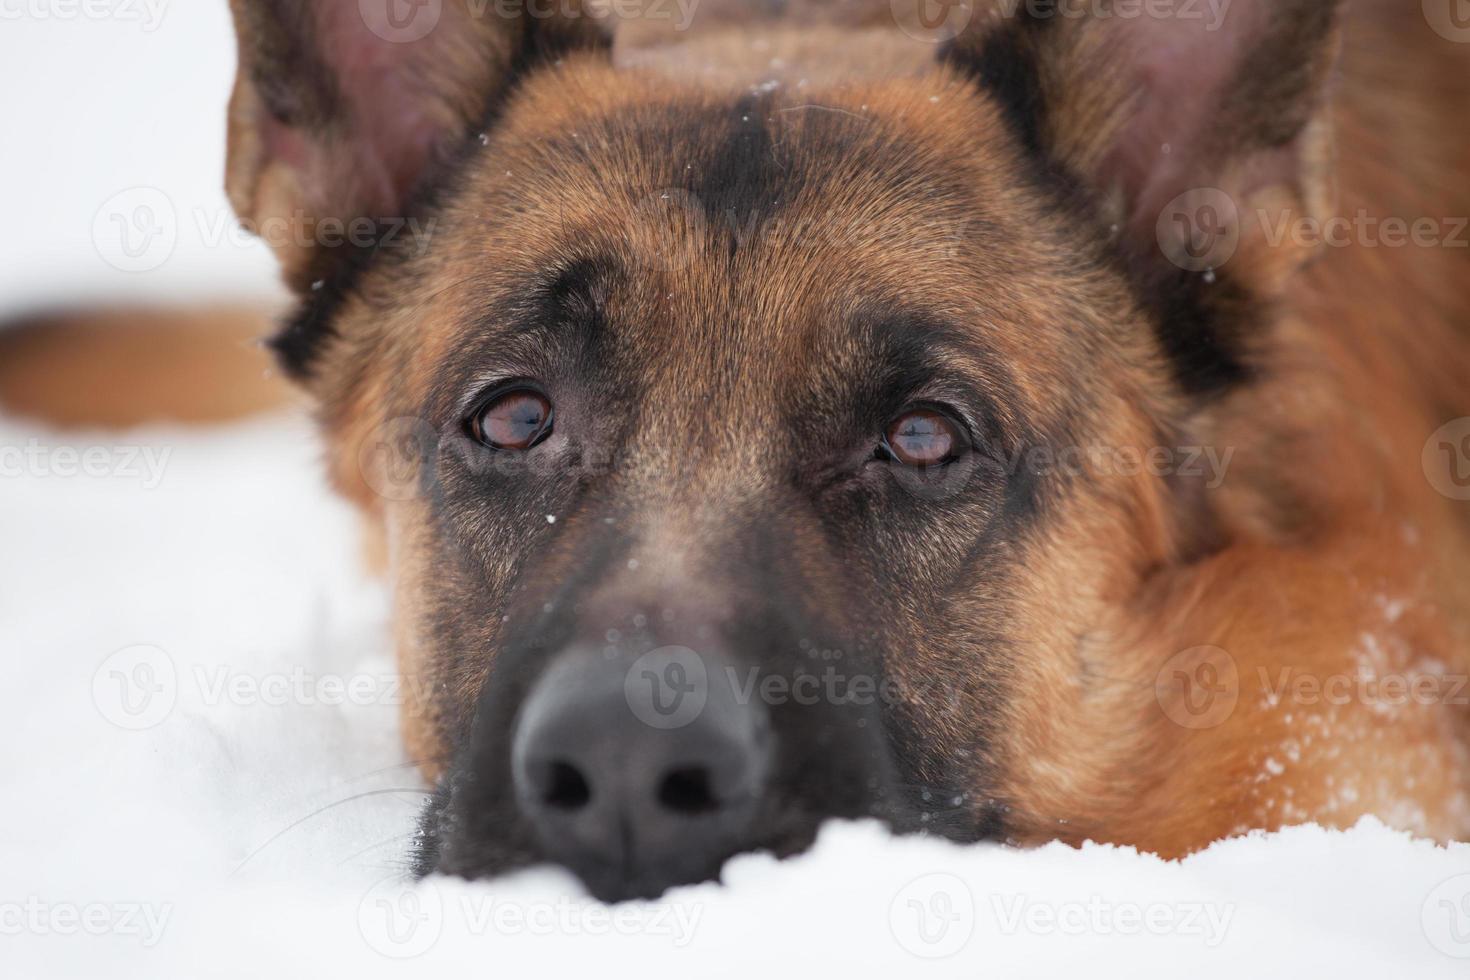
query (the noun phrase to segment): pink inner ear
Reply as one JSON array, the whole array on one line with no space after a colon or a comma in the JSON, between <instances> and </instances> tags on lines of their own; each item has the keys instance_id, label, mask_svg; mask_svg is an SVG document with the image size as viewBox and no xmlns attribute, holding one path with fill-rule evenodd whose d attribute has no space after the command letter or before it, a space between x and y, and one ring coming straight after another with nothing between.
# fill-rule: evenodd
<instances>
[{"instance_id":1,"label":"pink inner ear","mask_svg":"<svg viewBox=\"0 0 1470 980\"><path fill-rule=\"evenodd\" d=\"M1129 201L1134 221L1151 226L1156 215L1172 198L1218 174L1218 162L1205 158L1223 149L1210 132L1211 125L1220 125L1220 111L1254 38L1258 38L1269 17L1263 2L1238 0L1226 6L1216 30L1208 4L1199 4L1199 19L1142 17L1113 24L1121 63L1135 65L1137 112L1123 127L1104 168Z\"/></svg>"},{"instance_id":2,"label":"pink inner ear","mask_svg":"<svg viewBox=\"0 0 1470 980\"><path fill-rule=\"evenodd\" d=\"M446 29L442 26L421 40L393 42L378 36L366 25L356 2L315 3L316 28L322 58L336 80L337 89L350 115L347 131L349 145L330 148L327 155L337 160L333 172L322 176L332 183L349 182L360 213L378 217L397 217L439 141L446 136L426 109L434 96L419 82L421 67L431 62L434 36ZM340 201L340 186L328 186L324 190Z\"/></svg>"}]
</instances>

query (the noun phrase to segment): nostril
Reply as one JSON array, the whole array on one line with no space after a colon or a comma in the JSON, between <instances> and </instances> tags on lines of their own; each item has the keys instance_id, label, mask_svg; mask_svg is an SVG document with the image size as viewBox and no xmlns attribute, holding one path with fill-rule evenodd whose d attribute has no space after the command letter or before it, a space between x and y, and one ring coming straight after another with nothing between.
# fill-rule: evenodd
<instances>
[{"instance_id":1,"label":"nostril","mask_svg":"<svg viewBox=\"0 0 1470 980\"><path fill-rule=\"evenodd\" d=\"M709 771L702 767L688 767L671 770L663 779L658 790L658 798L661 805L672 811L685 814L699 814L718 809L719 804L710 786Z\"/></svg>"},{"instance_id":2,"label":"nostril","mask_svg":"<svg viewBox=\"0 0 1470 980\"><path fill-rule=\"evenodd\" d=\"M591 789L586 779L578 769L570 763L561 760L552 762L549 768L547 787L543 796L543 803L550 807L567 810L579 809L587 804L591 798Z\"/></svg>"}]
</instances>

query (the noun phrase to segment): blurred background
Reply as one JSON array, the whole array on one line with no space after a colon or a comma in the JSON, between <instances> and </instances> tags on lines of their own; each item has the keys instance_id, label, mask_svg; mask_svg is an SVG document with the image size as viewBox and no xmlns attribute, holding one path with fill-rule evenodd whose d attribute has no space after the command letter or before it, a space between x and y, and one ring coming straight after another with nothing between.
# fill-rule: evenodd
<instances>
[{"instance_id":1,"label":"blurred background","mask_svg":"<svg viewBox=\"0 0 1470 980\"><path fill-rule=\"evenodd\" d=\"M0 301L7 316L126 299L137 304L172 303L199 298L259 301L277 297L275 271L266 248L237 230L223 191L225 109L233 79L235 54L226 0L5 0L0 6L0 124L0 193L5 201L6 229L0 237Z\"/></svg>"},{"instance_id":2,"label":"blurred background","mask_svg":"<svg viewBox=\"0 0 1470 980\"><path fill-rule=\"evenodd\" d=\"M87 422L118 429L147 422L222 421L279 403L283 389L256 343L285 299L268 248L239 228L223 191L226 110L237 60L226 0L2 0L0 9L0 141L0 192L7 224L0 238L0 407L13 415L66 428ZM217 365L230 390L192 390L178 381L202 364Z\"/></svg>"}]
</instances>

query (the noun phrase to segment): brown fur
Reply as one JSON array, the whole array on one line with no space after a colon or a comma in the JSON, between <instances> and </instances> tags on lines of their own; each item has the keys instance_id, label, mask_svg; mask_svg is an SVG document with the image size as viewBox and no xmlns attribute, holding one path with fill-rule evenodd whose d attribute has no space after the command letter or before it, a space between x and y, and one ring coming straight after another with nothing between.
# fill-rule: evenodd
<instances>
[{"instance_id":1,"label":"brown fur","mask_svg":"<svg viewBox=\"0 0 1470 980\"><path fill-rule=\"evenodd\" d=\"M332 57L320 34L264 0L236 0L245 66L232 112L231 194L247 217L432 215L434 245L422 255L347 260L320 247L282 256L306 309L277 344L319 402L337 484L375 517L394 573L399 653L417 699L404 710L408 747L432 779L446 771L509 632L535 618L617 530L628 569L587 594L579 610L617 622L641 601L681 604L719 621L763 599L737 576L754 540L781 542L780 588L825 611L825 636L883 650L915 782L963 790L948 819L1020 842L1106 840L1178 856L1226 835L1310 820L1341 827L1368 813L1435 839L1470 835L1470 690L1470 544L1466 505L1435 493L1420 458L1430 432L1470 410L1470 252L1453 248L1273 245L1254 216L1465 217L1470 151L1458 117L1470 96L1467 54L1390 0L1355 3L1338 30L1326 4L1255 5L1220 43L1240 57L1197 65L1214 88L1149 90L1157 46L1080 21L1037 32L979 14L941 59L861 4L801 4L793 19L757 22L738 5L713 6L686 37L641 22L623 26L613 57L586 24L536 27L553 39L537 59L517 21L439 31L428 47L389 52L412 84L373 83L393 101L427 89L433 112L375 117ZM1029 511L1016 482L890 507L874 476L848 477L838 436L802 443L798 425L829 426L885 371L872 320L900 310L963 327L931 342L949 372L933 397L955 398L970 383L992 404L995 449L1204 445L1236 452L1223 483L1094 467L1069 479L1041 473ZM559 271L611 254L621 270L594 269L574 299L602 326L596 373L621 385L569 393L548 457L612 447L618 461L559 482L529 473L497 492L540 488L534 502L478 500L456 454L459 399L482 373L551 371L565 338L518 327L536 290ZM1225 189L1244 214L1239 248L1214 279L1178 277L1150 238L1164 202L1199 185ZM1393 674L1433 685L1428 704L1272 696L1299 678L1363 685ZM380 445L426 430L433 489L385 493ZM1199 681L1223 683L1234 709L1200 726L1181 708ZM1189 293L1161 319L1141 299L1173 283ZM379 178L354 184L343 167L366 151ZM1202 309L1198 337L1168 333Z\"/></svg>"},{"instance_id":2,"label":"brown fur","mask_svg":"<svg viewBox=\"0 0 1470 980\"><path fill-rule=\"evenodd\" d=\"M143 308L34 316L0 330L0 407L10 413L61 427L91 426L118 429L152 423L212 423L276 408L299 400L261 344L271 321L270 313L256 309L193 309Z\"/></svg>"},{"instance_id":3,"label":"brown fur","mask_svg":"<svg viewBox=\"0 0 1470 980\"><path fill-rule=\"evenodd\" d=\"M1177 855L1229 834L1309 820L1344 826L1369 813L1438 839L1470 833L1464 704L1313 706L1268 698L1282 668L1319 678L1396 674L1452 680L1468 671L1465 512L1426 483L1418 453L1438 424L1470 411L1463 251L1272 248L1249 221L1231 271L1264 297L1288 296L1272 329L1242 337L1260 374L1201 406L1177 391L1119 281L1070 272L1068 219L1015 178L1035 168L1005 139L1006 109L894 31L776 25L699 32L662 46L648 29L621 42L618 69L601 54L576 55L532 75L503 108L480 166L461 169L438 211L441 247L421 261L374 270L343 302L311 380L337 447L337 482L383 519L397 583L403 667L436 696L405 713L409 748L434 777L454 747L447 740L483 682L502 618L516 613L532 554L537 582L570 574L589 529L570 518L490 535L470 577L445 573L445 532L425 498L384 502L362 480L359 447L391 418L425 414L436 429L449 422L445 371L502 329L485 311L513 308L515 291L554 262L605 249L641 271L600 296L607 321L627 325L609 358L639 366L644 410L619 483L638 508L625 521L647 591L708 588L718 578L701 553L777 490L774 393L815 390L865 363L835 325L874 301L945 311L983 328L983 346L953 353L955 367L1000 384L1002 407L1049 439L1141 448L1175 437L1238 450L1238 468L1218 490L1102 472L982 569L963 570L945 541L977 533L994 509L963 514L943 532L886 538L881 568L819 533L814 514L789 528L792 560L817 594L865 594L884 611L870 626L903 652L885 665L907 690L941 679L951 695L909 703L933 775L968 767L977 774L968 808L997 808L1013 841L1101 839ZM1451 120L1467 98L1464 54L1382 2L1349 20L1339 82L1329 46L1272 83L1271 60L1302 57L1286 33L1252 63L1253 84L1214 112L1172 177L1149 177L1119 147L1133 125L1180 132L1183 117L1141 115L1104 34L1022 41L1050 104L1038 140L1073 174L1113 169L1118 185L1097 188L1125 238L1152 232L1153 215L1202 168L1249 209L1315 216L1362 206L1384 216L1466 215L1465 142ZM727 109L767 77L784 82L772 96L746 102L802 179L781 203L781 218L719 263L698 244L681 253L688 213L670 223L662 192L715 165L709 146L739 130ZM1196 731L1170 719L1183 690L1161 669L1183 650L1222 648L1235 668L1237 707L1223 723ZM478 602L488 611L473 635L443 652L443 609ZM898 576L912 601L896 606L879 595ZM958 45L983 44L992 27L979 19ZM1340 169L1326 176L1333 132ZM497 355L521 357L507 336Z\"/></svg>"}]
</instances>

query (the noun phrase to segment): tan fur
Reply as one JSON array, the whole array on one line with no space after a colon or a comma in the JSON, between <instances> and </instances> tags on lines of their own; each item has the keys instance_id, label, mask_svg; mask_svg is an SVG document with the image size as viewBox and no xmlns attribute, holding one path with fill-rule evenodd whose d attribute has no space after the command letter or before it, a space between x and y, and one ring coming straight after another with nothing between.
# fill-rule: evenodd
<instances>
[{"instance_id":1,"label":"tan fur","mask_svg":"<svg viewBox=\"0 0 1470 980\"><path fill-rule=\"evenodd\" d=\"M78 312L35 317L0 330L0 405L5 411L60 427L124 428L151 423L215 423L286 406L301 399L284 380L260 342L270 330L271 318L264 310L140 308L135 310Z\"/></svg>"},{"instance_id":2,"label":"tan fur","mask_svg":"<svg viewBox=\"0 0 1470 980\"><path fill-rule=\"evenodd\" d=\"M1063 826L1043 821L1024 836L1034 839L1104 839L1177 855L1229 834L1313 820L1344 827L1366 814L1441 840L1470 834L1470 688L1470 595L1465 586L1469 545L1464 505L1436 493L1426 478L1420 451L1435 428L1470 411L1470 298L1463 288L1470 261L1464 248L1322 248L1313 265L1295 282L1267 381L1234 397L1211 423L1215 442L1238 447L1243 474L1224 483L1223 502L1237 544L1199 566L1158 576L1111 616L1089 655L1121 691L1136 689L1133 708L1121 697L1112 716L1066 707L1067 680L1059 675L1022 687L1048 691L1047 707L1037 704L1016 791L1032 811L1095 815ZM1462 173L1470 158L1464 136L1439 124L1470 96L1465 53L1384 4L1368 5L1350 27L1333 120L1337 134L1334 214L1444 218L1470 214ZM1225 649L1239 671L1238 705L1227 721L1204 732L1183 732L1148 707L1158 666L1176 652L1204 644ZM1383 678L1401 679L1431 693L1427 703L1380 691L1377 703L1336 705L1306 689L1313 705L1271 700L1287 675L1372 692ZM1274 486L1285 481L1307 509L1274 514Z\"/></svg>"},{"instance_id":3,"label":"tan fur","mask_svg":"<svg viewBox=\"0 0 1470 980\"><path fill-rule=\"evenodd\" d=\"M1199 444L1235 450L1232 470L1217 488L1101 469L1006 556L1021 573L998 582L976 574L951 603L930 598L956 577L959 532L886 540L885 568L837 556L814 516L789 523L790 560L816 600L846 611L895 651L887 669L911 696L936 766L968 760L992 778L964 807L1000 806L1013 841L1101 839L1179 856L1226 835L1311 820L1342 827L1369 813L1435 839L1470 836L1470 690L1454 686L1470 672L1470 524L1465 505L1437 494L1420 461L1426 438L1442 423L1470 414L1470 253L1464 249L1272 246L1254 215L1470 216L1469 149L1459 118L1470 97L1467 53L1388 0L1355 4L1343 30L1343 57L1302 136L1261 166L1208 142L1200 152L1249 217L1230 270L1283 301L1272 330L1252 339L1261 376L1201 408L1181 395L1118 279L1075 275L1065 217L1037 203L999 105L863 4L801 4L793 22L746 24L739 7L715 7L689 36L626 24L614 59L576 52L526 79L437 213L436 246L420 259L372 269L343 303L308 383L332 442L333 479L373 517L395 585L408 749L431 778L441 773L510 617L585 559L578 517L504 530L463 582L447 571L436 514L423 496L384 494L370 460L396 418L453 428L442 366L487 337L514 344L483 316L552 258L595 244L617 252L641 271L606 300L620 348L648 379L641 428L620 483L638 503L625 522L643 587L719 596L718 539L788 491L767 462L779 453L781 397L861 369L841 319L872 296L938 309L973 326L992 356L953 366L978 377L1003 364L1013 386L1000 410L1060 429L1069 413L1082 414L1087 443L1120 448ZM776 225L764 226L728 268L662 197L707 146L682 130L650 152L638 127L724 108L775 78L766 125L810 179ZM232 112L231 194L248 218L303 208L383 217L383 195L331 179L351 113L304 132L318 156L285 160L263 139L259 79L243 75ZM1089 36L1046 54L1044 77L1065 93L1042 136L1081 174L1105 167L1129 100L1104 71L1083 87L1070 75L1110 54ZM437 103L471 107L494 90L506 45L494 37L433 76ZM1302 679L1369 691L1386 676L1430 685L1428 703L1389 704L1382 692L1336 704L1275 695ZM1179 723L1190 684L1220 679L1233 708L1202 727ZM441 613L474 601L492 609L464 640L474 657L440 650ZM286 255L287 272L302 291L331 257ZM1232 107L1230 139L1253 132L1264 97ZM973 649L984 635L1007 641L1004 662L987 661ZM1325 81L1332 61L1304 63L1297 77ZM847 152L823 150L823 132L843 133ZM896 573L907 584L901 602L885 591ZM739 350L739 371L722 370L724 351ZM1288 155L1293 179L1274 179Z\"/></svg>"},{"instance_id":4,"label":"tan fur","mask_svg":"<svg viewBox=\"0 0 1470 980\"><path fill-rule=\"evenodd\" d=\"M1249 229L1238 261L1291 291L1266 378L1190 424L1212 444L1238 448L1240 470L1213 499L1231 546L1201 562L1186 563L1190 529L1177 527L1160 480L1098 475L1099 494L1130 506L1082 509L1035 544L1027 566L1050 571L1027 581L1006 631L1019 641L996 756L1007 761L1000 791L1018 841L1103 839L1178 855L1227 834L1309 820L1344 826L1369 813L1439 839L1470 834L1463 705L1305 706L1268 700L1283 668L1311 678L1454 675L1468 671L1463 510L1433 492L1418 463L1424 438L1449 416L1470 412L1463 379L1470 376L1463 252L1333 250L1293 280L1301 249L1270 249ZM410 308L355 302L325 378L356 379L350 392L324 392L340 445L339 479L354 486L356 447L387 407L421 403L434 379L426 370L462 342L451 327L508 272L480 265L479 255L534 256L554 248L570 225L595 236L617 228L620 248L652 257L663 243L638 207L677 175L600 140L598 120L628 108L729 100L773 70L752 58L748 36L715 34L669 47L624 48L616 76L595 59L571 60L520 94L496 135L504 171L545 168L533 148L560 132L580 132L607 160L595 185L574 168L527 187L514 225L445 219L459 246L435 259L433 299ZM967 167L977 198L1016 218L1008 256L983 255L971 269L925 251L923 202L890 216L883 237L845 242L840 263L763 242L763 257L749 258L742 280L768 284L743 305L757 311L780 295L789 306L763 322L770 362L746 362L741 387L723 392L671 364L667 399L737 403L781 382L780 366L810 358L801 328L854 287L948 304L993 327L991 339L1034 408L1072 382L1032 356L1038 336L1069 322L1040 269L1050 258L1026 255L1024 227L1047 222L1008 191L1007 174L1026 165L973 138L1002 124L962 93L965 81L916 68L926 51L903 39L875 58L864 34L851 41L859 56L821 67L779 106L775 126L798 133L809 113L849 113ZM1354 23L1336 107L1339 211L1359 203L1389 215L1465 214L1470 204L1451 184L1465 164L1463 142L1406 148L1455 131L1430 120L1451 117L1465 97L1444 79L1464 76L1464 58L1423 31L1375 32ZM421 680L451 678L452 698L472 698L484 665L434 666L429 642L416 631L432 595L417 544L428 519L419 500L385 507L400 583L400 641L407 671ZM1237 707L1220 725L1193 731L1171 721L1165 664L1182 650L1220 647L1238 672ZM763 492L733 474L758 471L759 444L730 432L723 464L676 496L651 490L647 508L667 515L660 534L686 536L743 495ZM1100 413L1114 422L1094 437L1115 446L1151 446L1158 418L1179 418L1152 354L1140 348ZM890 667L906 683L954 673L946 642L916 621L893 628L918 642ZM841 160L822 161L830 178L805 204L817 213L858 216L875 206L864 187L844 181ZM411 705L405 718L410 748L433 776L446 754L432 705ZM721 288L693 269L648 326L697 322L700 297ZM993 706L964 699L926 707L934 740L964 742L974 717ZM821 33L773 30L761 53L775 52L786 80L809 78L799 56L827 40ZM1419 101L1380 84L1377 74L1421 63ZM494 211L496 170L463 196L466 217ZM1004 290L1007 310L976 311L972 282ZM1306 196L1246 198L1296 215L1317 213ZM1124 306L1101 282L1087 303ZM664 332L655 345L699 344L693 337ZM1277 513L1282 482L1301 503ZM1083 167L1101 151L1078 145L1072 160ZM498 630L486 623L482 644L493 649ZM1417 180L1401 172L1404 160L1423 169Z\"/></svg>"}]
</instances>

